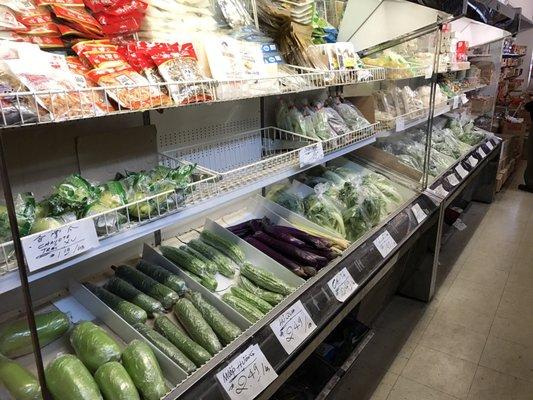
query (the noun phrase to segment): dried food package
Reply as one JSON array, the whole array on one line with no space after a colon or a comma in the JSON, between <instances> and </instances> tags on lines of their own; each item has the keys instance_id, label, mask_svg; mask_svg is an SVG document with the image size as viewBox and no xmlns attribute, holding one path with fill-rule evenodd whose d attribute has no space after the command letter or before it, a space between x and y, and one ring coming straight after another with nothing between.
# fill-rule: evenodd
<instances>
[{"instance_id":1,"label":"dried food package","mask_svg":"<svg viewBox=\"0 0 533 400\"><path fill-rule=\"evenodd\" d=\"M147 80L129 66L122 66L122 67L99 69L94 69L87 73L87 77L100 86L106 88L107 95L118 103L121 108L134 109L142 109L163 106L169 104L169 99L159 88L149 84Z\"/></svg>"},{"instance_id":2,"label":"dried food package","mask_svg":"<svg viewBox=\"0 0 533 400\"><path fill-rule=\"evenodd\" d=\"M227 23L231 28L235 28L252 25L254 23L250 15L240 0L217 0L217 4L221 11Z\"/></svg>"},{"instance_id":3,"label":"dried food package","mask_svg":"<svg viewBox=\"0 0 533 400\"><path fill-rule=\"evenodd\" d=\"M192 43L187 43L180 46L176 44L162 45L151 50L150 54L158 68L161 75L169 85L168 88L175 103L179 105L212 100L213 96L211 92L211 83L200 74L194 49Z\"/></svg>"},{"instance_id":4,"label":"dried food package","mask_svg":"<svg viewBox=\"0 0 533 400\"><path fill-rule=\"evenodd\" d=\"M418 98L417 94L409 86L405 86L401 89L402 101L403 99L404 108L407 112L424 109L424 105L422 100Z\"/></svg>"},{"instance_id":5,"label":"dried food package","mask_svg":"<svg viewBox=\"0 0 533 400\"><path fill-rule=\"evenodd\" d=\"M0 30L17 31L26 31L27 27L23 24L18 21L16 17L15 12L8 7L4 5L0 5Z\"/></svg>"},{"instance_id":6,"label":"dried food package","mask_svg":"<svg viewBox=\"0 0 533 400\"><path fill-rule=\"evenodd\" d=\"M393 105L397 116L399 116L407 113L411 110L406 110L403 102L401 89L395 86L391 88L390 87L389 93L392 98L393 102Z\"/></svg>"},{"instance_id":7,"label":"dried food package","mask_svg":"<svg viewBox=\"0 0 533 400\"><path fill-rule=\"evenodd\" d=\"M74 79L69 72L62 69L56 69L48 65L43 66L41 63L31 63L26 60L17 59L19 60L6 60L5 62L11 71L29 90L35 94L35 99L39 105L48 110L53 120L61 120L99 115L103 115L103 111L95 107L89 93L84 91L80 91Z\"/></svg>"}]
</instances>

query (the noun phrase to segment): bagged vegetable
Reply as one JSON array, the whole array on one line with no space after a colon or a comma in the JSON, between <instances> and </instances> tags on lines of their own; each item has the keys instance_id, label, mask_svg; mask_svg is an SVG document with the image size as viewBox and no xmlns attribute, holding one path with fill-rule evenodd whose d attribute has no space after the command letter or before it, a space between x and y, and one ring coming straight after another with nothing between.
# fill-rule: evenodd
<instances>
[{"instance_id":1,"label":"bagged vegetable","mask_svg":"<svg viewBox=\"0 0 533 400\"><path fill-rule=\"evenodd\" d=\"M35 219L35 214L36 204L32 193L28 192L19 194L15 197L15 210L17 218L17 223L20 235L25 236L29 234ZM3 242L11 240L11 233L8 213L6 205L0 205L0 240Z\"/></svg>"},{"instance_id":2,"label":"bagged vegetable","mask_svg":"<svg viewBox=\"0 0 533 400\"><path fill-rule=\"evenodd\" d=\"M304 203L303 199L299 196L289 191L290 184L284 183L286 184L275 184L270 187L266 195L268 199L277 203L285 208L297 213L303 215L305 210Z\"/></svg>"},{"instance_id":3,"label":"bagged vegetable","mask_svg":"<svg viewBox=\"0 0 533 400\"><path fill-rule=\"evenodd\" d=\"M305 213L306 217L312 221L323 227L328 228L339 233L342 237L346 236L345 228L341 210L336 206L332 200L322 193L320 193L309 195L304 199Z\"/></svg>"}]
</instances>

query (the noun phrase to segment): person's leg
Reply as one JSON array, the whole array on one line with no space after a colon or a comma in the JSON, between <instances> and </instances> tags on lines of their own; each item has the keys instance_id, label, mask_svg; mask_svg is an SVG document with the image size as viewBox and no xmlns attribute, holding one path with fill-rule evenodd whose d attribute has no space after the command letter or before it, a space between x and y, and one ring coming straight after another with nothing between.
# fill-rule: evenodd
<instances>
[{"instance_id":1,"label":"person's leg","mask_svg":"<svg viewBox=\"0 0 533 400\"><path fill-rule=\"evenodd\" d=\"M533 126L532 124L529 134L526 145L527 159L526 163L526 168L524 174L524 184L519 185L519 189L524 191L533 192Z\"/></svg>"}]
</instances>

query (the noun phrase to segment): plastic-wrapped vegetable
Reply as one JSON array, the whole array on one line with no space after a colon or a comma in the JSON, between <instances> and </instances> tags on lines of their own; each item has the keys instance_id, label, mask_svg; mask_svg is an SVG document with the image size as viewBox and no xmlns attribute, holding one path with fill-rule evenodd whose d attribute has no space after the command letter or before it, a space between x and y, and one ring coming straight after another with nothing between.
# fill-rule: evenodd
<instances>
[{"instance_id":1,"label":"plastic-wrapped vegetable","mask_svg":"<svg viewBox=\"0 0 533 400\"><path fill-rule=\"evenodd\" d=\"M317 194L313 194L306 197L304 201L306 217L312 221L323 227L331 229L339 233L344 238L346 234L342 214L338 207L334 204L332 200L323 195Z\"/></svg>"},{"instance_id":2,"label":"plastic-wrapped vegetable","mask_svg":"<svg viewBox=\"0 0 533 400\"><path fill-rule=\"evenodd\" d=\"M323 140L326 140L336 136L336 133L331 128L328 121L328 116L321 102L317 102L314 107L314 112L312 116L313 118L314 130L317 137Z\"/></svg>"},{"instance_id":3,"label":"plastic-wrapped vegetable","mask_svg":"<svg viewBox=\"0 0 533 400\"><path fill-rule=\"evenodd\" d=\"M18 194L15 199L15 210L17 218L17 223L20 235L24 236L29 234L35 219L36 207L35 200L31 192ZM0 205L0 239L3 242L11 239L11 234L8 214L6 205Z\"/></svg>"},{"instance_id":4,"label":"plastic-wrapped vegetable","mask_svg":"<svg viewBox=\"0 0 533 400\"><path fill-rule=\"evenodd\" d=\"M289 184L275 184L270 187L266 197L270 200L290 210L299 214L304 214L304 206L303 199L297 195L293 193L288 190Z\"/></svg>"},{"instance_id":5,"label":"plastic-wrapped vegetable","mask_svg":"<svg viewBox=\"0 0 533 400\"><path fill-rule=\"evenodd\" d=\"M0 354L0 384L5 387L14 400L40 400L42 399L40 387L39 383L35 376L25 368L18 363L7 358Z\"/></svg>"},{"instance_id":6,"label":"plastic-wrapped vegetable","mask_svg":"<svg viewBox=\"0 0 533 400\"><path fill-rule=\"evenodd\" d=\"M118 362L114 361L105 364L98 368L94 376L97 383L106 400L140 400L139 394L131 378L123 366Z\"/></svg>"},{"instance_id":7,"label":"plastic-wrapped vegetable","mask_svg":"<svg viewBox=\"0 0 533 400\"><path fill-rule=\"evenodd\" d=\"M345 223L346 233L346 238L351 241L355 241L359 238L369 230L371 229L372 225L367 219L367 217L365 216L361 206L355 205L343 211L343 218Z\"/></svg>"},{"instance_id":8,"label":"plastic-wrapped vegetable","mask_svg":"<svg viewBox=\"0 0 533 400\"><path fill-rule=\"evenodd\" d=\"M361 129L369 125L369 123L355 106L349 102L343 101L337 97L332 101L332 106L343 119L351 130L356 130Z\"/></svg>"},{"instance_id":9,"label":"plastic-wrapped vegetable","mask_svg":"<svg viewBox=\"0 0 533 400\"><path fill-rule=\"evenodd\" d=\"M328 115L328 123L332 131L338 136L343 135L350 132L350 129L346 123L336 110L328 106L323 108L324 112Z\"/></svg>"},{"instance_id":10,"label":"plastic-wrapped vegetable","mask_svg":"<svg viewBox=\"0 0 533 400\"><path fill-rule=\"evenodd\" d=\"M68 211L80 212L89 204L97 200L99 194L99 190L85 179L78 174L72 174L64 179L56 188L53 194L49 199L52 215L56 216Z\"/></svg>"}]
</instances>

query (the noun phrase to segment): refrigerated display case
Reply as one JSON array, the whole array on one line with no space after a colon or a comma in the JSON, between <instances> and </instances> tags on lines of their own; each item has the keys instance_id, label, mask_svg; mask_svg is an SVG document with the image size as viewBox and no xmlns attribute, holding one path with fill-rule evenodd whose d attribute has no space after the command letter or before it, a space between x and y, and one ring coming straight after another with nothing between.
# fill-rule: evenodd
<instances>
[{"instance_id":1,"label":"refrigerated display case","mask_svg":"<svg viewBox=\"0 0 533 400\"><path fill-rule=\"evenodd\" d=\"M147 398L270 398L346 316L355 312L360 323L369 328L391 290L428 302L434 294L444 206L467 188L491 187L489 167L498 156L499 140L450 114L458 107L457 95L449 96L438 87L439 44L443 20L454 18L407 2L393 1L382 8L415 7L424 15L421 26L390 30L388 40L361 49L358 38L335 47L326 67L285 65L276 75L227 77L150 84L93 86L85 89L54 86L3 94L1 145L3 190L6 204L3 210L0 306L7 327L17 318L29 317L26 339L33 338L35 361L29 355L15 359L38 376L45 400L68 396L68 383L84 379L89 391L98 391L110 372L97 372L106 362L123 361L113 366ZM64 325L48 337L42 336L44 313L54 312ZM80 326L103 339L103 345L79 346ZM346 69L346 54L338 49L358 50L362 64ZM171 101L163 93L179 94L192 87L195 101ZM132 353L152 366L137 374L130 362ZM100 100L113 100L117 107L102 112ZM151 389L145 378L150 370L158 371ZM61 355L71 367L60 367L52 360ZM350 18L357 2L349 2L344 18ZM102 349L107 346L111 352L95 360ZM378 17L362 5L361 12ZM404 38L401 30L416 32ZM148 100L133 108L132 101Z\"/></svg>"}]
</instances>

